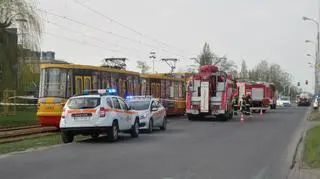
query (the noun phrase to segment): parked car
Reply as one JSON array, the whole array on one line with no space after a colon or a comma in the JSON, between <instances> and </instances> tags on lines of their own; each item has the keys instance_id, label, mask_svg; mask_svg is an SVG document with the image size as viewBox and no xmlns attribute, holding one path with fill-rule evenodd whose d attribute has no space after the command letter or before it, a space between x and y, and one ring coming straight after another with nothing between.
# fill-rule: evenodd
<instances>
[{"instance_id":1,"label":"parked car","mask_svg":"<svg viewBox=\"0 0 320 179\"><path fill-rule=\"evenodd\" d=\"M291 106L291 102L289 97L280 97L277 101L277 106L286 107L290 107Z\"/></svg>"},{"instance_id":2,"label":"parked car","mask_svg":"<svg viewBox=\"0 0 320 179\"><path fill-rule=\"evenodd\" d=\"M68 100L64 107L60 122L60 127L61 131L62 139L64 143L68 143L73 141L75 135L79 134L86 135L91 135L93 139L99 137L100 134L105 133L110 141L116 141L118 138L118 132L130 133L133 138L139 137L139 117L137 111L131 110L125 100L118 96L108 95L104 93L101 94L97 94L83 95L72 97Z\"/></svg>"},{"instance_id":3,"label":"parked car","mask_svg":"<svg viewBox=\"0 0 320 179\"><path fill-rule=\"evenodd\" d=\"M133 109L138 112L139 117L140 121L140 130L146 130L150 133L153 132L154 127L158 127L162 130L166 130L167 121L166 118L166 110L158 100L150 96L127 96L126 100L129 106Z\"/></svg>"}]
</instances>

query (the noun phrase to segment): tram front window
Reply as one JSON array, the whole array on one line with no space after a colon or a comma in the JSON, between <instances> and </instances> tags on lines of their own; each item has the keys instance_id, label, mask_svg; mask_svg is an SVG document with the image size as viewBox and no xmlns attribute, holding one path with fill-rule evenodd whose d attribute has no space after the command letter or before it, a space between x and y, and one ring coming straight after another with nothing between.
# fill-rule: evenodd
<instances>
[{"instance_id":1,"label":"tram front window","mask_svg":"<svg viewBox=\"0 0 320 179\"><path fill-rule=\"evenodd\" d=\"M66 97L66 88L67 74L67 70L65 69L54 68L51 68L47 69L43 69L41 70L40 79L40 98L47 97L59 97L63 98Z\"/></svg>"}]
</instances>

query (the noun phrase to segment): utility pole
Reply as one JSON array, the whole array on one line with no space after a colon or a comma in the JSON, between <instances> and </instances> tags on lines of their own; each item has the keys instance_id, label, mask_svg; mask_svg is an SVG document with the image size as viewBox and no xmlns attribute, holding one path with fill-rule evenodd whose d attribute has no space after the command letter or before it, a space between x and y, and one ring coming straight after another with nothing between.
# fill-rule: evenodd
<instances>
[{"instance_id":1,"label":"utility pole","mask_svg":"<svg viewBox=\"0 0 320 179\"><path fill-rule=\"evenodd\" d=\"M175 58L163 58L165 59L160 59L165 62L166 62L169 67L171 68L170 73L173 73L176 67L176 62L179 60Z\"/></svg>"},{"instance_id":2,"label":"utility pole","mask_svg":"<svg viewBox=\"0 0 320 179\"><path fill-rule=\"evenodd\" d=\"M152 60L153 64L153 75L155 73L154 68L154 61L156 58L155 54L157 53L155 52L150 52L150 54L149 58Z\"/></svg>"},{"instance_id":3,"label":"utility pole","mask_svg":"<svg viewBox=\"0 0 320 179\"><path fill-rule=\"evenodd\" d=\"M319 63L319 59L320 55L319 53L320 47L320 26L318 21L314 19L307 17L305 17L301 18L305 21L309 21L314 23L315 25L316 23L317 31L317 43L316 48L317 46L316 52L315 67L314 71L315 79L315 85L314 92L315 94L319 93L319 69L318 71L317 67ZM320 10L319 12L319 17L320 15Z\"/></svg>"}]
</instances>

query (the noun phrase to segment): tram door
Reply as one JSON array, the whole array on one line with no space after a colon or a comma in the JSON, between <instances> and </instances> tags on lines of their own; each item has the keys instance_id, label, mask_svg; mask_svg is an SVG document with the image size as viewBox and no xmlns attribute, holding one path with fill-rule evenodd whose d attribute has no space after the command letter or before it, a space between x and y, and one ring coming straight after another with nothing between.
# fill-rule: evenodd
<instances>
[{"instance_id":1,"label":"tram door","mask_svg":"<svg viewBox=\"0 0 320 179\"><path fill-rule=\"evenodd\" d=\"M84 90L91 90L92 88L92 80L91 76L75 76L75 90L76 94L80 94L83 93Z\"/></svg>"},{"instance_id":2,"label":"tram door","mask_svg":"<svg viewBox=\"0 0 320 179\"><path fill-rule=\"evenodd\" d=\"M156 98L160 98L160 83L151 83L151 95Z\"/></svg>"}]
</instances>

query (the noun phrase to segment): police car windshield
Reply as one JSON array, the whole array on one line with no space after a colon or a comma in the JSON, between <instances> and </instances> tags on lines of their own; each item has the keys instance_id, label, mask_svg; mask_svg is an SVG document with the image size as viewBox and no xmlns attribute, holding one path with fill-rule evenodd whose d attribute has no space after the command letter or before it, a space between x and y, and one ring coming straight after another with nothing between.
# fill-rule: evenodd
<instances>
[{"instance_id":1,"label":"police car windshield","mask_svg":"<svg viewBox=\"0 0 320 179\"><path fill-rule=\"evenodd\" d=\"M130 107L131 105L132 109L137 110L145 110L149 109L150 101L129 101L128 103Z\"/></svg>"},{"instance_id":2,"label":"police car windshield","mask_svg":"<svg viewBox=\"0 0 320 179\"><path fill-rule=\"evenodd\" d=\"M69 100L68 105L67 103L68 108L73 109L83 109L94 108L100 105L100 98L92 97L88 98L90 97L85 97L81 98L73 98Z\"/></svg>"},{"instance_id":3,"label":"police car windshield","mask_svg":"<svg viewBox=\"0 0 320 179\"><path fill-rule=\"evenodd\" d=\"M284 97L282 98L281 99L281 100L286 101L290 100L289 99L289 98Z\"/></svg>"}]
</instances>

